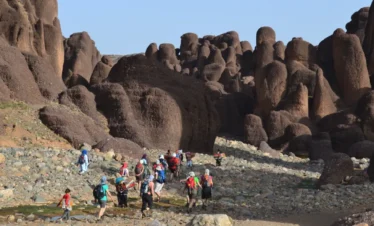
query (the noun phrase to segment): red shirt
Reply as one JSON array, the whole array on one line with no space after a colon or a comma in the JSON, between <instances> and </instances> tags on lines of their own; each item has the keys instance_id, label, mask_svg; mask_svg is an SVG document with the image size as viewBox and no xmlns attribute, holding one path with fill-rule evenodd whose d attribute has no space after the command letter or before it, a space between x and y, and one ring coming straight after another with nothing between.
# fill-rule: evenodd
<instances>
[{"instance_id":1,"label":"red shirt","mask_svg":"<svg viewBox=\"0 0 374 226\"><path fill-rule=\"evenodd\" d=\"M68 193L64 195L63 198L65 201L65 206L70 206L70 194Z\"/></svg>"}]
</instances>

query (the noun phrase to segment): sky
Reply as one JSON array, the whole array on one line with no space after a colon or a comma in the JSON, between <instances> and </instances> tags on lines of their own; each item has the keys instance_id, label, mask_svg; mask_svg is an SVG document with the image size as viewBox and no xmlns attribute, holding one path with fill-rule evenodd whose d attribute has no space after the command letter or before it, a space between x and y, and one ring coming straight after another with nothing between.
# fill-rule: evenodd
<instances>
[{"instance_id":1,"label":"sky","mask_svg":"<svg viewBox=\"0 0 374 226\"><path fill-rule=\"evenodd\" d=\"M315 0L311 1L299 0L232 0L228 1L216 0L191 0L185 1L171 0L59 0L59 18L61 23L63 35L67 37L76 32L87 31L96 44L99 51L103 54L118 54L123 55L144 52L148 45L153 42L158 44L165 43L171 43L179 48L181 35L188 32L196 33L200 37L207 35L218 35L228 31L237 31L241 40L247 40L255 47L256 31L263 26L271 26L275 31L278 39L286 44L294 37L300 37L315 45L331 34L338 28L345 28L353 13L363 7L370 6L371 0Z\"/></svg>"}]
</instances>

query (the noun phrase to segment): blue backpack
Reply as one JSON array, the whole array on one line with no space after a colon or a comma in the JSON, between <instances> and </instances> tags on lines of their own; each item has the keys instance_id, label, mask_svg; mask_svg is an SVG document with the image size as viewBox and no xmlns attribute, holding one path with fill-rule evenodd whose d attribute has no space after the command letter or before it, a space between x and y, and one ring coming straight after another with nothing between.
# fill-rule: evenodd
<instances>
[{"instance_id":1,"label":"blue backpack","mask_svg":"<svg viewBox=\"0 0 374 226\"><path fill-rule=\"evenodd\" d=\"M166 179L165 175L165 171L164 170L160 170L160 172L158 169L157 174L158 172L158 177L156 181L159 183L165 183Z\"/></svg>"}]
</instances>

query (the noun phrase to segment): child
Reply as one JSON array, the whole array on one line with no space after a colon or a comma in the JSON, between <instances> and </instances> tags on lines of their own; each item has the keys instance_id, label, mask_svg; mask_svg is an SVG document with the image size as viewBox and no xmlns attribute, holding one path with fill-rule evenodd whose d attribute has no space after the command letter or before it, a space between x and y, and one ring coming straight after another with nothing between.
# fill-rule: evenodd
<instances>
[{"instance_id":1,"label":"child","mask_svg":"<svg viewBox=\"0 0 374 226\"><path fill-rule=\"evenodd\" d=\"M70 211L72 211L72 204L70 192L71 192L69 188L68 187L65 191L65 195L62 198L57 205L58 208L62 203L62 207L64 210L64 212L61 218L59 219L65 220L63 219L70 220Z\"/></svg>"}]
</instances>

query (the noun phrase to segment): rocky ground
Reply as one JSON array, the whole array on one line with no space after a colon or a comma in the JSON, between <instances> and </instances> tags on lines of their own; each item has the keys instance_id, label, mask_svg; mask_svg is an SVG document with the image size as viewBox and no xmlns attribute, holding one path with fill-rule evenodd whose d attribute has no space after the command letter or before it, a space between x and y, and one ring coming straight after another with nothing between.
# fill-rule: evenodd
<instances>
[{"instance_id":1,"label":"rocky ground","mask_svg":"<svg viewBox=\"0 0 374 226\"><path fill-rule=\"evenodd\" d=\"M185 202L181 184L176 182L165 185L164 196L161 203L156 204L151 219L141 220L139 210L140 202L137 191L130 191L131 208L123 210L113 207L108 211L109 215L104 221L109 223L126 218L131 224L137 221L139 225L144 224L157 220L163 224L170 225L184 225L191 221L196 214L227 214L238 225L245 224L252 220L274 220L301 214L310 214L322 212L342 212L359 208L369 207L374 201L374 185L369 183L361 185L330 185L324 186L319 190L315 189L314 183L318 178L323 168L323 161L311 161L292 156L265 153L252 146L240 142L217 138L215 148L224 152L228 157L224 159L222 167L215 167L215 160L211 155L197 154L194 160L195 165L193 169L198 175L204 172L205 167L210 169L214 177L215 186L213 195L214 199L207 210L203 210L198 206L194 214L187 215L184 206ZM86 220L94 224L94 213L98 210L92 204L92 188L99 180L102 175L107 175L112 182L120 166L122 161L128 161L132 170L138 160L114 155L110 152L105 154L90 151L91 162L89 172L83 175L78 174L79 169L75 164L81 151L55 148L1 148L0 153L1 170L0 175L0 191L1 221L32 221L49 220L61 213L60 209L52 207L58 201L66 187L71 188L75 206L73 215L88 216ZM152 161L164 150L146 150ZM368 163L367 159L359 160L354 160L357 168L365 168ZM188 173L190 169L183 168L182 177ZM111 183L110 188L113 192L115 187Z\"/></svg>"}]
</instances>

